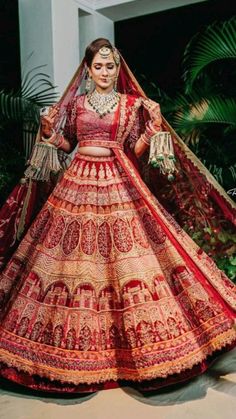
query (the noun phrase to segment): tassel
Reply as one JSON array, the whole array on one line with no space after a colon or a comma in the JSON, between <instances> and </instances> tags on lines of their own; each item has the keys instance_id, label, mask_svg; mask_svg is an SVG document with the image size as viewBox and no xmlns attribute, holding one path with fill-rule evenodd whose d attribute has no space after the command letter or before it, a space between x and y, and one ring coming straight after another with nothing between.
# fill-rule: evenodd
<instances>
[{"instance_id":1,"label":"tassel","mask_svg":"<svg viewBox=\"0 0 236 419\"><path fill-rule=\"evenodd\" d=\"M167 174L170 181L174 180L174 172L176 171L175 162L174 150L171 136L169 132L159 132L152 136L150 140L149 162L154 168L158 167L161 173L165 175Z\"/></svg>"},{"instance_id":2,"label":"tassel","mask_svg":"<svg viewBox=\"0 0 236 419\"><path fill-rule=\"evenodd\" d=\"M60 162L58 156L58 151L56 147L50 144L36 143L33 149L32 154L28 162L29 166L27 168L25 172L25 177L33 180L40 181L50 181L50 172L57 173L64 169Z\"/></svg>"},{"instance_id":3,"label":"tassel","mask_svg":"<svg viewBox=\"0 0 236 419\"><path fill-rule=\"evenodd\" d=\"M57 149L54 145L36 142L34 146L32 154L28 162L29 165L25 171L24 176L20 182L28 182L28 187L21 213L17 229L16 237L19 240L24 231L27 213L32 191L33 181L50 181L50 174L53 173L55 174L67 168L69 159L67 154L62 151Z\"/></svg>"}]
</instances>

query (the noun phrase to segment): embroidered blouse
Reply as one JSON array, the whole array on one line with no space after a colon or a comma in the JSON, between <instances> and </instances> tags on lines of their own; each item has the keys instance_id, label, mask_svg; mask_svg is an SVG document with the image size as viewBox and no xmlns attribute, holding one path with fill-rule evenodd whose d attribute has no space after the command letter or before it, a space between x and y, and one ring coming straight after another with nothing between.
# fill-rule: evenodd
<instances>
[{"instance_id":1,"label":"embroidered blouse","mask_svg":"<svg viewBox=\"0 0 236 419\"><path fill-rule=\"evenodd\" d=\"M127 103L123 100L125 110L119 109L120 105L116 111L100 118L99 114L94 111L85 108L84 103L85 95L81 95L74 98L67 110L68 115L64 129L64 135L74 148L79 141L79 146L97 146L123 148L124 139L127 139L127 143L132 150L140 135L144 135L147 140L158 131L157 125L152 126L152 118L147 119L146 123L143 123L144 119L144 114L150 111L150 107L154 105L155 110L159 105L148 99L131 97L133 103L126 109ZM120 111L120 115L117 139L119 141L114 141L115 137L112 133L116 113ZM156 115L159 114L155 112L155 124L157 120ZM120 139L119 131L123 131ZM161 125L161 116L158 125ZM125 116L122 116L123 111Z\"/></svg>"}]
</instances>

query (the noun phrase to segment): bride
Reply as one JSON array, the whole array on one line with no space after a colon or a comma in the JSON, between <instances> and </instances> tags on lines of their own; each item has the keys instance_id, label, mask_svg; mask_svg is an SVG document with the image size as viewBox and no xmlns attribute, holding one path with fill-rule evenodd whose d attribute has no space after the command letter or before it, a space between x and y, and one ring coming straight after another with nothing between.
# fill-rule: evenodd
<instances>
[{"instance_id":1,"label":"bride","mask_svg":"<svg viewBox=\"0 0 236 419\"><path fill-rule=\"evenodd\" d=\"M232 203L206 169L179 138L161 115L160 105L147 98L117 49L107 39L99 38L87 47L83 61L59 103L42 116L40 130L29 166L25 173L29 193L39 180L47 181L50 171L59 165L57 150L71 153L77 144L77 153L21 240L0 276L1 319L0 324L0 374L4 377L34 389L63 392L80 392L112 387L128 382L142 389L154 389L188 379L204 371L213 359L223 351L235 347L236 337L235 323L236 287L191 238L151 192L142 179L138 160L144 161L150 151L149 163L160 168L161 175L156 179L172 185L184 180L186 189L194 196L206 198L213 211L232 224L234 213ZM206 216L209 208L203 206Z\"/></svg>"}]
</instances>

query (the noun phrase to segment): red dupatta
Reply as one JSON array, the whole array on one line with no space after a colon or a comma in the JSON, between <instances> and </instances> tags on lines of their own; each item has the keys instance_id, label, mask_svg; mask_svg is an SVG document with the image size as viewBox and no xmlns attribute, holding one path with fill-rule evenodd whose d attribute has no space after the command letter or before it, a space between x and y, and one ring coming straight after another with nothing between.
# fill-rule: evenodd
<instances>
[{"instance_id":1,"label":"red dupatta","mask_svg":"<svg viewBox=\"0 0 236 419\"><path fill-rule=\"evenodd\" d=\"M235 288L231 282L223 272L219 270L211 259L200 248L180 226L158 201L143 181L137 167L127 156L123 149L115 146L113 150L121 166L126 173L130 181L137 190L146 204L149 208L153 216L157 222L163 229L166 235L184 259L187 265L205 287L207 286L206 278L233 310L236 310L236 295ZM143 107L143 101L138 100L133 96L122 95L119 110L115 116L112 132L111 144L125 143L130 128L129 125L132 114L136 113L138 107ZM228 310L227 305L224 309Z\"/></svg>"}]
</instances>

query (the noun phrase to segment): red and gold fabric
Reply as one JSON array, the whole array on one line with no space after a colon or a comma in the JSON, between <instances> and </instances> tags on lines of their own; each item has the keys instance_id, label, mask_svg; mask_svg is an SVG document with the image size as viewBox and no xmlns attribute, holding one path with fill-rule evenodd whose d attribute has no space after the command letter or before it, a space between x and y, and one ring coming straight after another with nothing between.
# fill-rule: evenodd
<instances>
[{"instance_id":1,"label":"red and gold fabric","mask_svg":"<svg viewBox=\"0 0 236 419\"><path fill-rule=\"evenodd\" d=\"M159 115L159 127L162 123L158 107L152 101L132 95L122 94L119 107L115 113L105 116L102 121L96 113L85 109L83 105L83 95L76 98L76 110L72 127L80 144L109 145L115 154L110 157L94 157L77 154L22 240L0 278L1 323L0 330L0 348L1 374L5 377L36 389L51 391L91 391L116 385L123 380L135 383L144 383L145 388L156 388L191 377L204 370L212 357L224 349L234 347L236 340L235 320L236 298L236 287L203 251L193 241L153 195L142 180L135 166L125 153L128 149L132 151L135 141L146 128L144 115Z\"/></svg>"}]
</instances>

